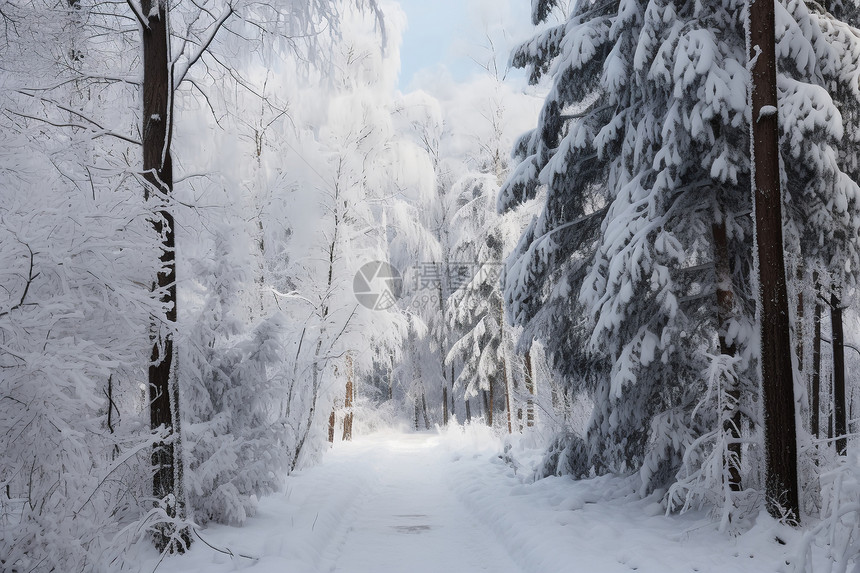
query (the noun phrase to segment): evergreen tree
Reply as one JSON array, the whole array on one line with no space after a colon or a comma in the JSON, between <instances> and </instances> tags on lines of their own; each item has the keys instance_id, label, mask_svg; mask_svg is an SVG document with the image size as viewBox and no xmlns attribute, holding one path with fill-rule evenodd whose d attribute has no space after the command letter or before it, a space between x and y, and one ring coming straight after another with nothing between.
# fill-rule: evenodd
<instances>
[{"instance_id":1,"label":"evergreen tree","mask_svg":"<svg viewBox=\"0 0 860 573\"><path fill-rule=\"evenodd\" d=\"M722 490L724 472L703 472L707 459L737 459L727 446L738 437L737 409L755 403L754 298L751 286L749 128L743 3L731 1L709 4L627 1L577 5L566 22L549 28L514 52L513 63L528 68L533 81L550 74L551 85L537 128L521 138L514 150L520 162L500 192L499 206L506 210L534 197L544 197L544 209L524 233L505 270L505 294L516 324L525 326L525 335L544 339L551 361L574 393L586 393L595 405L585 442L566 466L575 473L639 470L645 491L682 479L684 498ZM834 162L839 115L816 73L812 46L823 41L805 8L792 2L792 11L779 10L780 115L784 116L783 142L796 141L794 160L784 162L784 177L791 181L812 181L806 170L840 183L836 188L819 188L810 197L830 207L819 209L826 225L852 206L853 188ZM549 17L553 3L535 2L536 19ZM731 293L731 303L718 313L718 292ZM792 192L790 200L799 204L805 197Z\"/></svg>"}]
</instances>

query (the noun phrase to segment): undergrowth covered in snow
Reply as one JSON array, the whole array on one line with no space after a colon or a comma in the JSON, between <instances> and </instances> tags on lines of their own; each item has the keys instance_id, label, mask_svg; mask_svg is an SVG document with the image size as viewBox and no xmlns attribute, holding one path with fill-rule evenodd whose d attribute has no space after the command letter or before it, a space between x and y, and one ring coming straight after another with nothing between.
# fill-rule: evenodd
<instances>
[{"instance_id":1,"label":"undergrowth covered in snow","mask_svg":"<svg viewBox=\"0 0 860 573\"><path fill-rule=\"evenodd\" d=\"M856 456L839 472L822 477L825 499L842 499L839 513L804 531L781 524L763 511L751 516L743 528L720 531L719 519L701 509L668 514L661 490L644 496L637 476L606 475L578 480L563 475L537 479L549 438L538 431L507 435L477 423L419 432L385 429L334 445L320 465L289 475L285 492L260 499L258 515L241 528L213 524L199 532L218 551L198 542L188 555L164 560L157 570L168 573L214 573L248 569L257 573L292 571L394 572L452 570L467 572L491 565L494 571L556 572L687 572L856 571L856 507L858 488ZM140 545L141 570L151 571L157 563L151 547Z\"/></svg>"}]
</instances>

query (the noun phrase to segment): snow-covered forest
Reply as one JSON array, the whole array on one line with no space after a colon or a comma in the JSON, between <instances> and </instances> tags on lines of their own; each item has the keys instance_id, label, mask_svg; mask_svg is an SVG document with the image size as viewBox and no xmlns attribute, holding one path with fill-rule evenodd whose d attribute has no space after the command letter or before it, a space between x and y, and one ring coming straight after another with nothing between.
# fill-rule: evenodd
<instances>
[{"instance_id":1,"label":"snow-covered forest","mask_svg":"<svg viewBox=\"0 0 860 573\"><path fill-rule=\"evenodd\" d=\"M472 0L475 34L467 41L468 78L435 72L403 84L400 47L417 23L396 0L0 0L0 570L10 572L221 571L256 567L258 571L521 571L860 571L860 5L853 0L677 0L516 0L533 25L526 27L499 3Z\"/></svg>"}]
</instances>

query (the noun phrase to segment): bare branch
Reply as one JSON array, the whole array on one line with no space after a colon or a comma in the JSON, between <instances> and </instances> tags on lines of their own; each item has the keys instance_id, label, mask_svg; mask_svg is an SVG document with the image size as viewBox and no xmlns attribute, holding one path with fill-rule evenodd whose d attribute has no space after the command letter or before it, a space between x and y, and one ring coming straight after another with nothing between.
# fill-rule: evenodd
<instances>
[{"instance_id":1,"label":"bare branch","mask_svg":"<svg viewBox=\"0 0 860 573\"><path fill-rule=\"evenodd\" d=\"M141 86L138 80L116 76L109 76L89 74L84 74L76 72L78 75L71 79L67 79L51 85L36 87L20 87L19 91L31 92L46 91L52 91L70 83L82 81L86 81L110 83L123 83L135 86Z\"/></svg>"},{"instance_id":2,"label":"bare branch","mask_svg":"<svg viewBox=\"0 0 860 573\"><path fill-rule=\"evenodd\" d=\"M213 105L212 104L207 93L200 87L195 80L189 77L188 83L199 92L204 99L209 109L213 119L218 127L223 129L221 121L217 115Z\"/></svg>"},{"instance_id":3,"label":"bare branch","mask_svg":"<svg viewBox=\"0 0 860 573\"><path fill-rule=\"evenodd\" d=\"M142 13L133 0L126 0L128 5L134 14L138 22L142 27L143 29L148 30L149 26L147 22Z\"/></svg>"},{"instance_id":4,"label":"bare branch","mask_svg":"<svg viewBox=\"0 0 860 573\"><path fill-rule=\"evenodd\" d=\"M29 305L25 303L30 287L34 280L38 277L40 273L33 274L34 266L34 259L35 255L29 245L22 242L22 244L26 247L29 253L29 266L28 275L24 289L19 301L16 305L12 306L8 311L0 312L0 317L8 315L10 312Z\"/></svg>"},{"instance_id":5,"label":"bare branch","mask_svg":"<svg viewBox=\"0 0 860 573\"><path fill-rule=\"evenodd\" d=\"M221 15L210 27L206 34L204 39L196 53L190 57L187 63L182 70L178 74L174 74L173 83L174 88L178 87L182 82L190 69L197 62L204 52L208 49L218 32L234 11L232 4L228 6Z\"/></svg>"},{"instance_id":6,"label":"bare branch","mask_svg":"<svg viewBox=\"0 0 860 573\"><path fill-rule=\"evenodd\" d=\"M12 114L20 117L42 122L55 127L72 127L90 131L93 139L105 136L113 137L135 145L140 145L142 143L124 135L100 128L101 127L93 122L100 130L93 130L91 126L87 126L82 124L72 123L57 123L48 119L21 113L16 111L8 110Z\"/></svg>"}]
</instances>

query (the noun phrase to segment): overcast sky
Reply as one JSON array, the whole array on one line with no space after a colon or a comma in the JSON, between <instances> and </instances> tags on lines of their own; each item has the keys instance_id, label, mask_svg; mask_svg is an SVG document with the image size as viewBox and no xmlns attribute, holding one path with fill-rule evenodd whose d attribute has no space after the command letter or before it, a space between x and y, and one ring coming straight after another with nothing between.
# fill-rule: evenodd
<instances>
[{"instance_id":1,"label":"overcast sky","mask_svg":"<svg viewBox=\"0 0 860 573\"><path fill-rule=\"evenodd\" d=\"M515 43L528 35L531 29L529 18L530 0L398 0L407 18L407 28L403 36L401 51L401 71L399 85L403 91L416 86L416 74L425 78L447 73L457 82L467 80L471 75L482 71L474 59L486 64L491 58L489 35L496 49L498 61L503 65L507 62L510 49Z\"/></svg>"}]
</instances>

